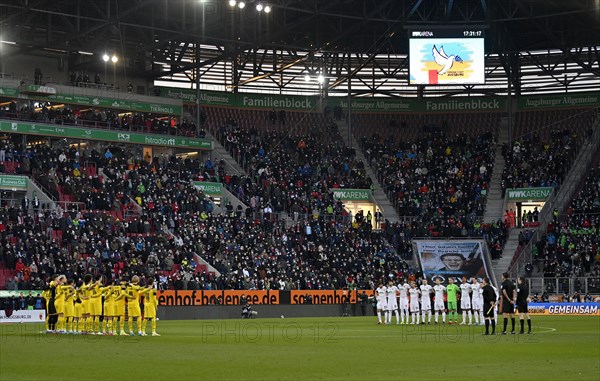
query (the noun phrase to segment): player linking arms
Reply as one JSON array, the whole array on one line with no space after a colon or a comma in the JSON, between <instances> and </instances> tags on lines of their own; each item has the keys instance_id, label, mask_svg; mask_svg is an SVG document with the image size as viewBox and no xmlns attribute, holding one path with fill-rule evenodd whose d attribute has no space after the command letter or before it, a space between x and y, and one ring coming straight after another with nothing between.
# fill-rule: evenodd
<instances>
[{"instance_id":1,"label":"player linking arms","mask_svg":"<svg viewBox=\"0 0 600 381\"><path fill-rule=\"evenodd\" d=\"M442 315L442 322L446 324L446 313L444 303L444 295L446 291L446 287L442 285L442 280L438 277L436 280L436 284L433 288L435 295L434 303L435 317L435 324L438 324L438 319L440 311Z\"/></svg>"},{"instance_id":2,"label":"player linking arms","mask_svg":"<svg viewBox=\"0 0 600 381\"><path fill-rule=\"evenodd\" d=\"M143 292L144 290L139 284L140 278L136 275L134 275L131 280L131 283L127 286L126 291L128 314L128 323L130 332L130 336L134 336L133 324L134 320L135 320L139 335L142 336L141 321L139 320L141 317L141 311L139 302L140 292Z\"/></svg>"},{"instance_id":3,"label":"player linking arms","mask_svg":"<svg viewBox=\"0 0 600 381\"><path fill-rule=\"evenodd\" d=\"M151 321L152 336L161 336L156 331L156 315L158 303L156 295L157 291L152 278L147 278L146 283L148 286L143 292L142 294L144 298L144 319L142 323L142 336L146 336L146 326L148 321Z\"/></svg>"},{"instance_id":4,"label":"player linking arms","mask_svg":"<svg viewBox=\"0 0 600 381\"><path fill-rule=\"evenodd\" d=\"M457 295L460 289L454 282L454 278L449 278L449 283L446 289L448 309L449 314L448 321L449 324L457 324L458 315L457 312ZM454 320L454 322L451 321Z\"/></svg>"}]
</instances>

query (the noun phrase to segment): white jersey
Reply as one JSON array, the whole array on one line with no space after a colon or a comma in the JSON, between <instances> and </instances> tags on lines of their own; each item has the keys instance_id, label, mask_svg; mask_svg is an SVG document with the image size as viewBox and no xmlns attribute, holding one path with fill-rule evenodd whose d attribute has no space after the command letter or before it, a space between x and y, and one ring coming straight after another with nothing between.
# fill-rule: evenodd
<instances>
[{"instance_id":1,"label":"white jersey","mask_svg":"<svg viewBox=\"0 0 600 381\"><path fill-rule=\"evenodd\" d=\"M387 308L387 287L383 286L376 289L377 295L377 309L379 310L383 310Z\"/></svg>"},{"instance_id":2,"label":"white jersey","mask_svg":"<svg viewBox=\"0 0 600 381\"><path fill-rule=\"evenodd\" d=\"M473 309L477 310L481 310L482 308L482 298L481 300L482 293L482 289L480 284L478 283L473 283L472 285L471 283L472 295L472 305Z\"/></svg>"},{"instance_id":3,"label":"white jersey","mask_svg":"<svg viewBox=\"0 0 600 381\"><path fill-rule=\"evenodd\" d=\"M398 308L397 297L398 287L394 285L386 287L387 300L387 304L388 310L397 310Z\"/></svg>"},{"instance_id":4,"label":"white jersey","mask_svg":"<svg viewBox=\"0 0 600 381\"><path fill-rule=\"evenodd\" d=\"M400 300L402 301L404 298L407 302L408 300L408 291L410 290L410 286L406 283L403 284L398 286L398 288L400 292Z\"/></svg>"},{"instance_id":5,"label":"white jersey","mask_svg":"<svg viewBox=\"0 0 600 381\"><path fill-rule=\"evenodd\" d=\"M432 288L433 289L431 285L422 285L420 286L421 294L421 300L422 310L430 310L431 308L431 301L430 296Z\"/></svg>"},{"instance_id":6,"label":"white jersey","mask_svg":"<svg viewBox=\"0 0 600 381\"><path fill-rule=\"evenodd\" d=\"M467 283L463 283L460 285L461 293L461 309L471 309L471 301L470 299L471 285Z\"/></svg>"},{"instance_id":7,"label":"white jersey","mask_svg":"<svg viewBox=\"0 0 600 381\"><path fill-rule=\"evenodd\" d=\"M403 310L408 311L409 307L409 299L408 292L410 288L410 286L406 283L403 284L398 286L398 288L400 292L400 309Z\"/></svg>"},{"instance_id":8,"label":"white jersey","mask_svg":"<svg viewBox=\"0 0 600 381\"><path fill-rule=\"evenodd\" d=\"M436 285L433 287L435 294L434 308L436 311L443 310L444 310L444 295L446 288L446 287L440 284L441 285Z\"/></svg>"},{"instance_id":9,"label":"white jersey","mask_svg":"<svg viewBox=\"0 0 600 381\"><path fill-rule=\"evenodd\" d=\"M497 288L493 285L490 286L494 289L494 290L496 297L496 301L500 300L499 299L499 292Z\"/></svg>"},{"instance_id":10,"label":"white jersey","mask_svg":"<svg viewBox=\"0 0 600 381\"><path fill-rule=\"evenodd\" d=\"M413 312L420 312L419 299L420 290L417 288L411 288L409 289L410 301L410 310Z\"/></svg>"}]
</instances>

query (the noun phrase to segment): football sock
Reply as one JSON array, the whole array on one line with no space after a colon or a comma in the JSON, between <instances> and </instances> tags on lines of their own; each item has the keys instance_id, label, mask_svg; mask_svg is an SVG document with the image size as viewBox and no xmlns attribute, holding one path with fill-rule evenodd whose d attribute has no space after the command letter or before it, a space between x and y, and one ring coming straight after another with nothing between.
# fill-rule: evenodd
<instances>
[{"instance_id":1,"label":"football sock","mask_svg":"<svg viewBox=\"0 0 600 381\"><path fill-rule=\"evenodd\" d=\"M515 319L513 316L511 319L511 323L512 327L511 331L514 332L515 328Z\"/></svg>"},{"instance_id":2,"label":"football sock","mask_svg":"<svg viewBox=\"0 0 600 381\"><path fill-rule=\"evenodd\" d=\"M156 332L157 325L156 318L153 318L151 321L152 331L153 333ZM397 314L397 311L396 312Z\"/></svg>"},{"instance_id":3,"label":"football sock","mask_svg":"<svg viewBox=\"0 0 600 381\"><path fill-rule=\"evenodd\" d=\"M446 320L446 315L445 311L442 311L442 320L445 324Z\"/></svg>"},{"instance_id":4,"label":"football sock","mask_svg":"<svg viewBox=\"0 0 600 381\"><path fill-rule=\"evenodd\" d=\"M508 318L504 318L503 325L503 332L506 332L507 327L508 323Z\"/></svg>"},{"instance_id":5,"label":"football sock","mask_svg":"<svg viewBox=\"0 0 600 381\"><path fill-rule=\"evenodd\" d=\"M524 333L524 319L520 319L520 333Z\"/></svg>"},{"instance_id":6,"label":"football sock","mask_svg":"<svg viewBox=\"0 0 600 381\"><path fill-rule=\"evenodd\" d=\"M400 321L400 316L398 310L394 310L397 323L401 322ZM153 321L153 325L155 326L156 325L155 323L156 319L154 317Z\"/></svg>"},{"instance_id":7,"label":"football sock","mask_svg":"<svg viewBox=\"0 0 600 381\"><path fill-rule=\"evenodd\" d=\"M468 324L472 324L471 323L473 319L472 318L472 311L470 310L468 310Z\"/></svg>"},{"instance_id":8,"label":"football sock","mask_svg":"<svg viewBox=\"0 0 600 381\"><path fill-rule=\"evenodd\" d=\"M485 322L486 331L484 332L487 334L489 334L489 329L490 321L486 319Z\"/></svg>"},{"instance_id":9,"label":"football sock","mask_svg":"<svg viewBox=\"0 0 600 381\"><path fill-rule=\"evenodd\" d=\"M466 311L463 311L462 314L462 323L465 323L466 321Z\"/></svg>"},{"instance_id":10,"label":"football sock","mask_svg":"<svg viewBox=\"0 0 600 381\"><path fill-rule=\"evenodd\" d=\"M381 323L381 312L379 311L377 312L378 322Z\"/></svg>"},{"instance_id":11,"label":"football sock","mask_svg":"<svg viewBox=\"0 0 600 381\"><path fill-rule=\"evenodd\" d=\"M491 322L492 330L492 334L496 333L495 332L495 329L496 323L494 319L492 319Z\"/></svg>"},{"instance_id":12,"label":"football sock","mask_svg":"<svg viewBox=\"0 0 600 381\"><path fill-rule=\"evenodd\" d=\"M531 332L531 319L527 319L528 331L529 332Z\"/></svg>"}]
</instances>

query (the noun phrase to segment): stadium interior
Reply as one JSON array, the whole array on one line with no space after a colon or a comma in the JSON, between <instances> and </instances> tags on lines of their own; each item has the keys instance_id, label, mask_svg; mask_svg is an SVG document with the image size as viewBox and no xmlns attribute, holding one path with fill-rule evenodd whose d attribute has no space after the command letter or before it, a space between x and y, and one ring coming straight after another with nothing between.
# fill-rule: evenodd
<instances>
[{"instance_id":1,"label":"stadium interior","mask_svg":"<svg viewBox=\"0 0 600 381\"><path fill-rule=\"evenodd\" d=\"M422 276L424 265L411 245L418 238L478 238L484 240L488 275L528 273L533 291L553 294L600 293L598 258L598 87L598 25L593 0L567 6L554 2L512 1L498 5L483 1L461 4L443 1L352 1L264 3L260 1L96 2L65 1L48 8L47 2L2 3L1 55L3 140L1 154L3 220L0 289L42 289L48 275L65 272L72 276L101 271L116 277L133 271L156 277L164 289L374 289L378 278ZM485 82L479 84L409 85L408 31L419 29L482 29L485 34ZM512 201L506 189L553 188L545 199ZM359 203L334 190L367 190L368 196ZM65 126L46 136L41 126ZM212 193L194 182L216 184ZM489 103L490 107L470 104L466 99Z\"/></svg>"}]
</instances>

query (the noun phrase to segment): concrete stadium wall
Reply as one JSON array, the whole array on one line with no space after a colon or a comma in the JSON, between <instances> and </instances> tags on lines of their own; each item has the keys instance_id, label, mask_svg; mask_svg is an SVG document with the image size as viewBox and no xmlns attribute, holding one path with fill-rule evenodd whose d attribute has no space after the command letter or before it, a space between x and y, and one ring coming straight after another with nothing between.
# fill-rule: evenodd
<instances>
[{"instance_id":1,"label":"concrete stadium wall","mask_svg":"<svg viewBox=\"0 0 600 381\"><path fill-rule=\"evenodd\" d=\"M210 319L237 319L241 318L242 306L182 306L158 307L158 318L162 320L187 320ZM254 305L253 310L258 312L257 318L280 318L282 314L285 318L299 317L340 317L343 313L343 305L337 304L332 305ZM350 316L362 315L361 313L360 306L354 305L348 306ZM368 306L366 312L368 316L373 316L372 308Z\"/></svg>"}]
</instances>

